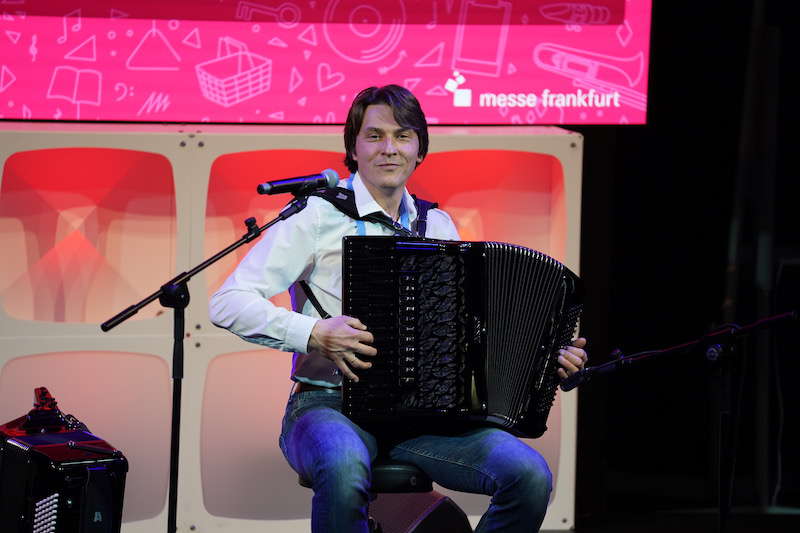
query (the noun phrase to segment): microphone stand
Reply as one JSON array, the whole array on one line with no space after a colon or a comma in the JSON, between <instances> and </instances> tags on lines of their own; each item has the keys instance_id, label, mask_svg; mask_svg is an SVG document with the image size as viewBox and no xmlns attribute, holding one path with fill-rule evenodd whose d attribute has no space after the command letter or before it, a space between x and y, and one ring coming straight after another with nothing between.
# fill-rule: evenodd
<instances>
[{"instance_id":1,"label":"microphone stand","mask_svg":"<svg viewBox=\"0 0 800 533\"><path fill-rule=\"evenodd\" d=\"M719 395L720 405L718 415L717 434L718 456L717 482L718 492L718 517L717 532L725 533L732 504L732 487L734 471L735 449L728 441L735 440L737 428L735 424L738 416L738 404L732 407L730 398L731 392L722 380L724 373L722 365L726 354L734 351L735 343L740 341L745 335L763 327L770 327L783 320L798 318L795 310L763 318L745 326L729 324L708 333L701 338L663 349L651 350L625 356L618 348L611 353L612 360L600 365L585 368L566 378L561 384L562 390L568 391L583 383L588 382L595 374L603 374L622 369L636 362L657 356L686 350L701 345L706 346L705 356L708 361L719 365L721 385Z\"/></svg>"},{"instance_id":2,"label":"microphone stand","mask_svg":"<svg viewBox=\"0 0 800 533\"><path fill-rule=\"evenodd\" d=\"M706 356L709 361L717 361L728 347L726 343L730 341L760 328L785 319L797 319L797 311L790 311L760 319L746 326L727 325L711 332L698 339L663 349L645 351L626 356L618 349L613 350L610 355L612 360L603 364L583 369L563 380L559 388L566 392L583 383L590 381L595 374L604 374L625 368L637 361L648 359L657 356L689 349L701 345L707 345Z\"/></svg>"},{"instance_id":3,"label":"microphone stand","mask_svg":"<svg viewBox=\"0 0 800 533\"><path fill-rule=\"evenodd\" d=\"M296 193L293 201L272 220L259 228L253 216L244 221L248 232L238 240L188 271L182 273L163 284L159 289L139 302L130 306L100 325L102 331L107 332L137 313L142 308L157 299L162 306L174 309L172 375L173 382L168 510L167 533L175 533L177 529L177 503L179 448L179 436L184 355L183 342L185 331L185 309L189 304L190 296L187 284L192 277L245 244L259 237L263 232L276 223L298 213L306 207L308 196Z\"/></svg>"}]
</instances>

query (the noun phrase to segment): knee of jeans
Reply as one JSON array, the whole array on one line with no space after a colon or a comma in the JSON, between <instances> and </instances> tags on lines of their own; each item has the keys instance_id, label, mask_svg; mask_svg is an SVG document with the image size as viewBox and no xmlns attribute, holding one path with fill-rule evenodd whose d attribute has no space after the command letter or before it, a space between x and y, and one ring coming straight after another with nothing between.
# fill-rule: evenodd
<instances>
[{"instance_id":1,"label":"knee of jeans","mask_svg":"<svg viewBox=\"0 0 800 533\"><path fill-rule=\"evenodd\" d=\"M343 495L356 493L366 497L369 490L369 457L359 453L342 453L327 457L316 466L313 483L315 492L319 490L329 490L337 494Z\"/></svg>"},{"instance_id":2,"label":"knee of jeans","mask_svg":"<svg viewBox=\"0 0 800 533\"><path fill-rule=\"evenodd\" d=\"M503 478L497 479L502 489L508 489L518 497L527 499L532 503L536 504L548 500L552 489L552 474L545 460L538 456L525 461L520 461L509 471L504 474Z\"/></svg>"}]
</instances>

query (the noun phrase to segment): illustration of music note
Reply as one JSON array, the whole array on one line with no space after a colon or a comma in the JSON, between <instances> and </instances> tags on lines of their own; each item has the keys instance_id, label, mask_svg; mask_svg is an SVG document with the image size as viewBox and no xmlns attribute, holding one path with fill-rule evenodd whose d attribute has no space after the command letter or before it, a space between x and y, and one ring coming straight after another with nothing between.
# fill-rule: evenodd
<instances>
[{"instance_id":1,"label":"illustration of music note","mask_svg":"<svg viewBox=\"0 0 800 533\"><path fill-rule=\"evenodd\" d=\"M35 62L38 51L36 44L37 44L37 40L38 38L36 34L34 34L31 39L31 43L28 49L29 52L32 57L32 62Z\"/></svg>"},{"instance_id":2,"label":"illustration of music note","mask_svg":"<svg viewBox=\"0 0 800 533\"><path fill-rule=\"evenodd\" d=\"M62 17L62 22L63 34L57 40L58 44L63 44L67 41L69 28L73 32L81 31L80 30L82 26L81 9L79 8L68 13ZM68 24L71 19L73 22L71 26Z\"/></svg>"}]
</instances>

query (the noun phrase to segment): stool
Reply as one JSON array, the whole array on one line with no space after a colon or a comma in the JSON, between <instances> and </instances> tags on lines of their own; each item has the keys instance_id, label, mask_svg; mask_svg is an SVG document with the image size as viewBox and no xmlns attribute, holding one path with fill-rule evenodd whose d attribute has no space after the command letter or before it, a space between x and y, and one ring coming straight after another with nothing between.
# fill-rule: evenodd
<instances>
[{"instance_id":1,"label":"stool","mask_svg":"<svg viewBox=\"0 0 800 533\"><path fill-rule=\"evenodd\" d=\"M414 465L383 459L377 459L371 467L372 479L371 492L376 495L382 493L420 493L433 491L432 481L423 471ZM379 533L383 531L379 523L370 516L370 532ZM298 483L302 486L308 488L313 488L311 481L299 475Z\"/></svg>"}]
</instances>

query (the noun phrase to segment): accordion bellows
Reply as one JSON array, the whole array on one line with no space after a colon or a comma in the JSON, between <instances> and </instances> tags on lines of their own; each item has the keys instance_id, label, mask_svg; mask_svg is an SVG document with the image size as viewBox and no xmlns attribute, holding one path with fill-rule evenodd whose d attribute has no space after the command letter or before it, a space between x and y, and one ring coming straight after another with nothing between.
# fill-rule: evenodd
<instances>
[{"instance_id":1,"label":"accordion bellows","mask_svg":"<svg viewBox=\"0 0 800 533\"><path fill-rule=\"evenodd\" d=\"M546 429L546 421L558 387L558 349L570 343L582 309L580 279L556 259L524 247L496 242L467 242L398 237L345 237L343 245L343 314L359 318L373 334L378 354L371 369L359 371L359 382L345 381L343 387L343 412L357 423L366 424L417 420L434 421L445 432L448 424L461 428L466 424L498 426L521 437L539 437Z\"/></svg>"}]
</instances>

